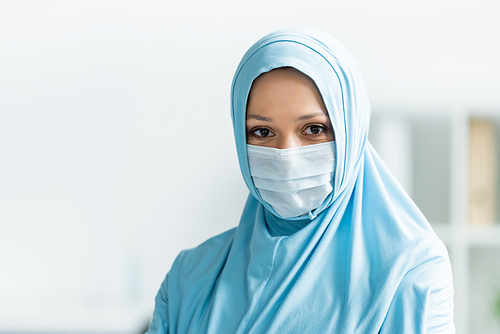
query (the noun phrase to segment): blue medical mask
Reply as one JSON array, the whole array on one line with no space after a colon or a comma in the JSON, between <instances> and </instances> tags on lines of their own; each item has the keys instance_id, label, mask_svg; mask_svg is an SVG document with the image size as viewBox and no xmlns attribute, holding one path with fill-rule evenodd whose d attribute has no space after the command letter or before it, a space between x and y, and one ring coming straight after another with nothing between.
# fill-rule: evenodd
<instances>
[{"instance_id":1,"label":"blue medical mask","mask_svg":"<svg viewBox=\"0 0 500 334\"><path fill-rule=\"evenodd\" d=\"M333 179L335 164L335 141L330 142L287 149L279 149L260 146L247 145L248 160L252 179L263 200L267 202L282 218L298 217L308 213L318 207L333 190Z\"/></svg>"}]
</instances>

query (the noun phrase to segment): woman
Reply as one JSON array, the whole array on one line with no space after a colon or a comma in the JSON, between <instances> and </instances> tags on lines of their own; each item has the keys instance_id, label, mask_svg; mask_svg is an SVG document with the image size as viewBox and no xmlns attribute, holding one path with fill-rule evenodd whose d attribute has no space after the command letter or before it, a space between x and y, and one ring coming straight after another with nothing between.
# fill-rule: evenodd
<instances>
[{"instance_id":1,"label":"woman","mask_svg":"<svg viewBox=\"0 0 500 334\"><path fill-rule=\"evenodd\" d=\"M370 109L364 86L353 59L339 43L326 35L310 29L281 30L264 37L248 50L237 69L232 86L232 117L240 167L250 193L238 227L212 238L196 248L181 252L163 283L157 296L155 309L148 333L454 333L451 270L447 252L422 214L390 174L367 140Z\"/></svg>"}]
</instances>

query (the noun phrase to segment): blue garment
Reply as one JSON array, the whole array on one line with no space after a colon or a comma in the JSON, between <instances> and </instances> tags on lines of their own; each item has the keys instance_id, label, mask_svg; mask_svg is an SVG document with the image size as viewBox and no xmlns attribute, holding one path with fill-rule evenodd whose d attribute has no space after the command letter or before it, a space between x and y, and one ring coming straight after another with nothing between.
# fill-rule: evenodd
<instances>
[{"instance_id":1,"label":"blue garment","mask_svg":"<svg viewBox=\"0 0 500 334\"><path fill-rule=\"evenodd\" d=\"M157 294L154 314L148 333L381 333L454 333L453 314L453 290L450 264L446 249L422 214L389 172L367 140L370 107L363 83L352 57L337 41L320 32L303 29L290 29L276 32L262 38L244 56L235 74L231 94L234 131L241 171L250 193L238 226L209 240L197 247L180 253ZM283 219L261 199L252 182L247 161L245 130L245 113L247 97L253 80L262 73L284 66L293 67L312 78L322 95L335 133L336 155L334 190L321 205L307 216Z\"/></svg>"}]
</instances>

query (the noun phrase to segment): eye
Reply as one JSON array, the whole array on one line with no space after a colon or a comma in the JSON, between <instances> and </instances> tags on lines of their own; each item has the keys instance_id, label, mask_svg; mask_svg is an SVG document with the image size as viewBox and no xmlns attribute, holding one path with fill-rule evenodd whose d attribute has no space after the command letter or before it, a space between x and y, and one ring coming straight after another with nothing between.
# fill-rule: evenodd
<instances>
[{"instance_id":1,"label":"eye","mask_svg":"<svg viewBox=\"0 0 500 334\"><path fill-rule=\"evenodd\" d=\"M270 130L266 128L260 128L256 129L252 129L251 132L252 135L259 138L265 138L274 136L274 133Z\"/></svg>"},{"instance_id":2,"label":"eye","mask_svg":"<svg viewBox=\"0 0 500 334\"><path fill-rule=\"evenodd\" d=\"M307 126L305 130L304 129L304 134L309 135L316 135L321 133L325 131L325 129L323 126L317 125L310 125L312 126Z\"/></svg>"}]
</instances>

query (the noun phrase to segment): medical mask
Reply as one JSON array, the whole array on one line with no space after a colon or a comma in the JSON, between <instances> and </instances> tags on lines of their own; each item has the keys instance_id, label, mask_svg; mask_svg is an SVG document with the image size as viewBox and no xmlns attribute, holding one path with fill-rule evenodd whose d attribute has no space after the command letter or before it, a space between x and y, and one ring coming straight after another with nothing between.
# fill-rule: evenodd
<instances>
[{"instance_id":1,"label":"medical mask","mask_svg":"<svg viewBox=\"0 0 500 334\"><path fill-rule=\"evenodd\" d=\"M279 215L284 218L298 217L308 213L318 207L333 190L333 179L335 164L335 141L330 142L287 149L279 149L260 146L246 145L251 176L254 183L263 200L270 204Z\"/></svg>"}]
</instances>

